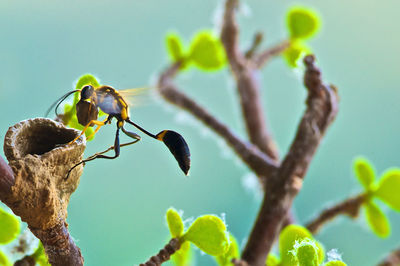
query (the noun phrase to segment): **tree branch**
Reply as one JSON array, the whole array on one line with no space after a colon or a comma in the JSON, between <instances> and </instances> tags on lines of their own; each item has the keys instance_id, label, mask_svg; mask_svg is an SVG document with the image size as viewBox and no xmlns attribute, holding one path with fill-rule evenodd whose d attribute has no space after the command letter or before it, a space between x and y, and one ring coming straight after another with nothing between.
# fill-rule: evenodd
<instances>
[{"instance_id":1,"label":"tree branch","mask_svg":"<svg viewBox=\"0 0 400 266\"><path fill-rule=\"evenodd\" d=\"M276 145L270 133L267 129L259 89L259 85L256 76L258 73L252 61L247 59L239 50L238 45L238 39L239 29L235 19L235 10L238 4L238 0L226 0L224 18L221 33L221 40L224 46L232 72L236 80L241 106L242 112L250 142L254 144L271 158L277 162L279 157Z\"/></svg>"},{"instance_id":2,"label":"tree branch","mask_svg":"<svg viewBox=\"0 0 400 266\"><path fill-rule=\"evenodd\" d=\"M357 218L362 204L365 202L366 196L365 194L361 194L354 197L345 200L335 205L324 210L313 220L309 222L306 226L309 231L313 234L316 234L321 228L324 224L334 219L339 215L347 215L352 218Z\"/></svg>"},{"instance_id":3,"label":"tree branch","mask_svg":"<svg viewBox=\"0 0 400 266\"><path fill-rule=\"evenodd\" d=\"M254 63L256 68L261 68L272 58L279 55L283 52L290 46L290 42L288 41L284 41L272 47L268 48L254 57Z\"/></svg>"},{"instance_id":4,"label":"tree branch","mask_svg":"<svg viewBox=\"0 0 400 266\"><path fill-rule=\"evenodd\" d=\"M165 247L159 251L157 255L153 256L146 262L139 265L140 266L158 266L167 261L171 258L169 257L181 248L181 244L178 238L172 238L167 245L163 246Z\"/></svg>"},{"instance_id":5,"label":"tree branch","mask_svg":"<svg viewBox=\"0 0 400 266\"><path fill-rule=\"evenodd\" d=\"M277 172L267 180L266 187L266 191L262 205L246 246L242 254L242 258L250 265L258 266L265 265L265 260L280 229L294 198L301 188L305 174L316 150L327 128L336 116L338 99L335 88L322 84L320 70L314 65L315 57L310 55L304 58L304 62L306 66L306 71L304 77L304 83L308 92L308 96L306 102L307 108L300 123L295 137L289 150Z\"/></svg>"},{"instance_id":6,"label":"tree branch","mask_svg":"<svg viewBox=\"0 0 400 266\"><path fill-rule=\"evenodd\" d=\"M261 32L257 32L253 38L253 40L252 44L249 49L245 52L245 58L250 59L253 57L259 47L262 42L263 38L263 34Z\"/></svg>"},{"instance_id":7,"label":"tree branch","mask_svg":"<svg viewBox=\"0 0 400 266\"><path fill-rule=\"evenodd\" d=\"M378 266L396 266L400 265L400 249L399 249L392 251L383 261L378 264Z\"/></svg>"},{"instance_id":8,"label":"tree branch","mask_svg":"<svg viewBox=\"0 0 400 266\"><path fill-rule=\"evenodd\" d=\"M224 124L218 120L201 106L182 92L178 90L176 86L173 84L172 79L176 74L179 68L179 62L166 69L160 76L158 84L160 94L169 102L185 110L190 113L205 124L226 141L226 142L235 152L249 168L259 175L268 176L278 168L276 162L260 151L257 147L243 141L236 135Z\"/></svg>"}]
</instances>

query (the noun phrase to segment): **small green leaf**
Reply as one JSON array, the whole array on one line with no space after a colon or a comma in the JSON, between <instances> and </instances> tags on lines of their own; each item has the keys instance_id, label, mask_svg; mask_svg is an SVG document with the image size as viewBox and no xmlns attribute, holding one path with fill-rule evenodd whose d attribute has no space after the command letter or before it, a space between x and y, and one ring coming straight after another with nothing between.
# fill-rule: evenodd
<instances>
[{"instance_id":1,"label":"small green leaf","mask_svg":"<svg viewBox=\"0 0 400 266\"><path fill-rule=\"evenodd\" d=\"M0 234L0 244L6 244L12 241L19 235L20 231L20 222L14 215L10 214L1 208L0 209L0 229L1 227Z\"/></svg>"},{"instance_id":2,"label":"small green leaf","mask_svg":"<svg viewBox=\"0 0 400 266\"><path fill-rule=\"evenodd\" d=\"M266 261L266 266L276 266L280 265L279 260L279 259L275 254L271 253L269 253Z\"/></svg>"},{"instance_id":3,"label":"small green leaf","mask_svg":"<svg viewBox=\"0 0 400 266\"><path fill-rule=\"evenodd\" d=\"M184 229L184 225L180 215L179 214L174 208L170 208L167 210L166 217L167 223L172 237L180 237L183 233Z\"/></svg>"},{"instance_id":4,"label":"small green leaf","mask_svg":"<svg viewBox=\"0 0 400 266\"><path fill-rule=\"evenodd\" d=\"M286 21L287 19L287 25L289 33L291 39L307 39L313 36L320 28L321 21L317 12L309 8L297 6L298 7L293 7L288 11Z\"/></svg>"},{"instance_id":5,"label":"small green leaf","mask_svg":"<svg viewBox=\"0 0 400 266\"><path fill-rule=\"evenodd\" d=\"M311 49L306 45L300 41L294 41L296 42L292 42L290 46L283 52L283 57L289 66L293 68L296 68L302 65L301 63L304 56L311 53Z\"/></svg>"},{"instance_id":6,"label":"small green leaf","mask_svg":"<svg viewBox=\"0 0 400 266\"><path fill-rule=\"evenodd\" d=\"M289 266L297 266L298 262L292 251L296 242L300 242L306 238L312 239L312 234L305 228L301 226L292 224L287 226L281 231L279 241L279 247L282 265Z\"/></svg>"},{"instance_id":7,"label":"small green leaf","mask_svg":"<svg viewBox=\"0 0 400 266\"><path fill-rule=\"evenodd\" d=\"M166 37L166 43L168 54L173 61L175 62L180 60L184 58L184 52L183 43L179 35L175 33L168 33Z\"/></svg>"},{"instance_id":8,"label":"small green leaf","mask_svg":"<svg viewBox=\"0 0 400 266\"><path fill-rule=\"evenodd\" d=\"M378 236L382 238L389 236L390 232L390 225L386 216L382 211L376 204L371 201L368 201L362 205L365 207L366 217L368 223L373 232Z\"/></svg>"},{"instance_id":9,"label":"small green leaf","mask_svg":"<svg viewBox=\"0 0 400 266\"><path fill-rule=\"evenodd\" d=\"M190 241L206 253L210 255L217 256L221 255L227 252L230 245L229 237L227 232L226 227L222 220L216 216L212 215L205 215L196 219L189 228L186 233L182 236L183 240Z\"/></svg>"},{"instance_id":10,"label":"small green leaf","mask_svg":"<svg viewBox=\"0 0 400 266\"><path fill-rule=\"evenodd\" d=\"M10 266L12 265L7 256L0 250L0 265L5 266Z\"/></svg>"},{"instance_id":11,"label":"small green leaf","mask_svg":"<svg viewBox=\"0 0 400 266\"><path fill-rule=\"evenodd\" d=\"M41 242L40 241L38 247L35 251L35 252L31 255L36 262L41 266L51 266L49 262L48 261L47 255L45 253L44 248Z\"/></svg>"},{"instance_id":12,"label":"small green leaf","mask_svg":"<svg viewBox=\"0 0 400 266\"><path fill-rule=\"evenodd\" d=\"M316 244L317 248L318 256L318 260L319 264L322 264L325 258L325 250L323 246L320 242L316 241L313 242Z\"/></svg>"},{"instance_id":13,"label":"small green leaf","mask_svg":"<svg viewBox=\"0 0 400 266\"><path fill-rule=\"evenodd\" d=\"M83 74L78 80L76 84L75 89L78 90L82 89L83 87L87 85L91 85L96 88L100 86L100 84L96 78L96 77L90 74Z\"/></svg>"},{"instance_id":14,"label":"small green leaf","mask_svg":"<svg viewBox=\"0 0 400 266\"><path fill-rule=\"evenodd\" d=\"M231 233L230 235L229 233L230 245L228 250L225 254L215 257L215 258L219 266L232 266L235 265L231 262L233 258L239 258L240 254L239 252L239 248L236 240Z\"/></svg>"},{"instance_id":15,"label":"small green leaf","mask_svg":"<svg viewBox=\"0 0 400 266\"><path fill-rule=\"evenodd\" d=\"M208 71L218 70L225 66L226 62L226 57L224 48L219 38L210 31L205 30L197 33L193 39L191 43L190 49L189 58L197 67L203 70Z\"/></svg>"},{"instance_id":16,"label":"small green leaf","mask_svg":"<svg viewBox=\"0 0 400 266\"><path fill-rule=\"evenodd\" d=\"M176 266L187 266L191 265L192 255L192 251L190 246L190 242L184 242L181 246L181 248L171 256L171 258L173 262Z\"/></svg>"},{"instance_id":17,"label":"small green leaf","mask_svg":"<svg viewBox=\"0 0 400 266\"><path fill-rule=\"evenodd\" d=\"M326 266L347 266L347 264L343 262L338 260L333 260L335 261L330 261L323 265Z\"/></svg>"},{"instance_id":18,"label":"small green leaf","mask_svg":"<svg viewBox=\"0 0 400 266\"><path fill-rule=\"evenodd\" d=\"M370 189L371 186L375 179L375 170L374 170L372 165L367 159L362 157L359 157L355 159L354 164L354 171L356 176L358 180L366 190Z\"/></svg>"},{"instance_id":19,"label":"small green leaf","mask_svg":"<svg viewBox=\"0 0 400 266\"><path fill-rule=\"evenodd\" d=\"M400 169L396 168L395 169L391 169L384 173L382 178L379 181L377 190L374 192L374 196L378 197L392 208L400 212Z\"/></svg>"},{"instance_id":20,"label":"small green leaf","mask_svg":"<svg viewBox=\"0 0 400 266\"><path fill-rule=\"evenodd\" d=\"M299 263L299 266L318 266L319 264L319 259L318 248L314 241L310 239L305 239L299 243L295 245L295 251L294 251Z\"/></svg>"}]
</instances>

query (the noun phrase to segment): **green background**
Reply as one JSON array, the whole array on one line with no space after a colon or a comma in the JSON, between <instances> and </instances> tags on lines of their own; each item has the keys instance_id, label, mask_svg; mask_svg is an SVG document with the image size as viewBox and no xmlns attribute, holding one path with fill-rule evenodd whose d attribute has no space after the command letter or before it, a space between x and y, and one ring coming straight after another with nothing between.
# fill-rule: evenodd
<instances>
[{"instance_id":1,"label":"green background","mask_svg":"<svg viewBox=\"0 0 400 266\"><path fill-rule=\"evenodd\" d=\"M139 264L155 254L166 243L168 236L164 215L169 206L184 210L185 219L209 213L225 216L229 229L243 246L256 215L261 199L254 190L245 189L243 183L251 183L248 170L221 140L191 117L155 97L140 108L131 109L131 119L154 133L167 129L173 129L185 136L192 153L192 168L189 178L183 175L172 157L163 145L144 136L140 143L122 150L121 157L113 161L99 160L87 164L79 187L71 198L68 220L70 231L82 251L87 265L126 265ZM74 82L84 73L91 73L100 78L101 82L119 89L154 85L157 75L168 63L164 42L165 33L175 29L188 41L196 30L207 28L217 28L223 2L210 0L196 1L173 0L167 1L113 1L109 0L73 1L48 0L44 1L8 1L0 0L0 137L3 138L8 127L22 120L43 115L52 102L73 87ZM240 14L241 47L247 48L255 32L261 29L265 34L267 46L286 39L284 13L294 3L312 6L320 12L323 19L323 30L310 43L316 53L326 81L332 82L338 87L341 98L339 114L320 146L307 174L303 188L295 202L295 213L300 223L306 222L322 209L361 190L351 170L351 164L354 157L361 154L367 156L375 165L379 173L389 167L399 166L400 94L399 86L400 30L398 19L399 1L348 0L326 1L309 0L305 1L245 1ZM278 57L261 72L262 93L269 122L282 154L288 149L304 107L305 91L302 85L300 74L289 69ZM364 220L351 221L342 217L327 226L317 237L328 250L336 248L349 265L374 265L389 251L398 246L400 235L400 215L387 209L392 226L392 236L385 240L379 239L369 230ZM219 118L227 123L241 136L245 136L232 77L227 70L210 74L193 69L182 74L177 81L180 87ZM93 142L88 143L86 156L112 145L114 137L114 126L109 126L102 129ZM197 265L214 265L208 257L196 252Z\"/></svg>"}]
</instances>

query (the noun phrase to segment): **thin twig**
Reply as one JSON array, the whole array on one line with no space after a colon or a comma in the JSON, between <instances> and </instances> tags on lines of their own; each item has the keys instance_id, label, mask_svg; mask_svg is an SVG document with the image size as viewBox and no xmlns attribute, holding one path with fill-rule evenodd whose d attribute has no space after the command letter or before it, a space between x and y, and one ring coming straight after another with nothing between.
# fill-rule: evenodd
<instances>
[{"instance_id":1,"label":"thin twig","mask_svg":"<svg viewBox=\"0 0 400 266\"><path fill-rule=\"evenodd\" d=\"M254 63L256 68L261 68L272 58L281 54L290 46L290 42L288 41L284 41L272 47L268 48L254 57Z\"/></svg>"},{"instance_id":2,"label":"thin twig","mask_svg":"<svg viewBox=\"0 0 400 266\"><path fill-rule=\"evenodd\" d=\"M332 220L340 215L346 215L352 218L357 218L362 204L365 202L366 196L365 194L361 194L354 197L345 200L341 202L322 211L316 218L309 222L306 226L309 231L313 234L316 234L321 228L324 224Z\"/></svg>"},{"instance_id":3,"label":"thin twig","mask_svg":"<svg viewBox=\"0 0 400 266\"><path fill-rule=\"evenodd\" d=\"M226 142L236 153L249 168L253 170L256 174L261 175L268 176L276 170L277 166L276 162L263 153L255 146L242 140L235 134L224 124L217 119L201 106L192 99L178 89L173 83L172 78L175 76L176 72L179 68L179 64L174 64L168 68L161 74L158 85L160 94L169 102L185 110L190 113L205 124L226 141Z\"/></svg>"},{"instance_id":4,"label":"thin twig","mask_svg":"<svg viewBox=\"0 0 400 266\"><path fill-rule=\"evenodd\" d=\"M261 32L257 32L253 38L253 40L252 44L249 49L245 52L245 56L247 59L251 59L256 52L262 42L263 38L263 34Z\"/></svg>"},{"instance_id":5,"label":"thin twig","mask_svg":"<svg viewBox=\"0 0 400 266\"><path fill-rule=\"evenodd\" d=\"M140 266L158 266L165 262L169 260L171 255L172 255L177 251L179 250L181 246L181 242L178 238L174 238L170 240L168 244L164 246L164 248L159 251L157 255L153 256L146 262L139 265Z\"/></svg>"},{"instance_id":6,"label":"thin twig","mask_svg":"<svg viewBox=\"0 0 400 266\"><path fill-rule=\"evenodd\" d=\"M392 251L383 261L378 264L378 266L399 266L400 264L400 249L399 249Z\"/></svg>"},{"instance_id":7,"label":"thin twig","mask_svg":"<svg viewBox=\"0 0 400 266\"><path fill-rule=\"evenodd\" d=\"M276 144L266 126L266 120L264 116L263 106L261 99L260 91L256 76L258 75L257 70L253 65L239 50L238 40L239 28L235 19L235 10L238 4L238 0L226 0L224 18L221 33L221 40L224 46L232 72L236 80L238 92L240 99L242 112L250 142L256 145L259 149L267 154L271 158L277 162L279 157Z\"/></svg>"},{"instance_id":8,"label":"thin twig","mask_svg":"<svg viewBox=\"0 0 400 266\"><path fill-rule=\"evenodd\" d=\"M251 265L257 266L265 265L265 260L280 229L294 198L301 188L303 179L315 152L327 128L336 116L338 99L336 91L333 87L324 85L321 80L321 75L319 70L314 64L315 59L314 56L306 56L304 60L306 67L304 82L308 92L308 96L306 102L307 108L300 123L295 137L289 150L277 172L267 180L265 196L256 221L242 255L242 259Z\"/></svg>"}]
</instances>

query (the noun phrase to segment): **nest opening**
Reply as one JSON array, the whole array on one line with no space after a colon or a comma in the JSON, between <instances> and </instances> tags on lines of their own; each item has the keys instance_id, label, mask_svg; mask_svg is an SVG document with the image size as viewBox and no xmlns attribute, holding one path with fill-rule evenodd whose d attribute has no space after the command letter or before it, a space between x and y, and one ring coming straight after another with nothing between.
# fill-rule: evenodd
<instances>
[{"instance_id":1,"label":"nest opening","mask_svg":"<svg viewBox=\"0 0 400 266\"><path fill-rule=\"evenodd\" d=\"M16 144L17 148L23 157L28 154L37 155L41 155L52 150L58 146L69 142L73 140L78 134L73 130L59 127L54 124L48 124L41 123L34 126L28 127L18 134L23 134L23 138L19 138L19 140Z\"/></svg>"}]
</instances>

